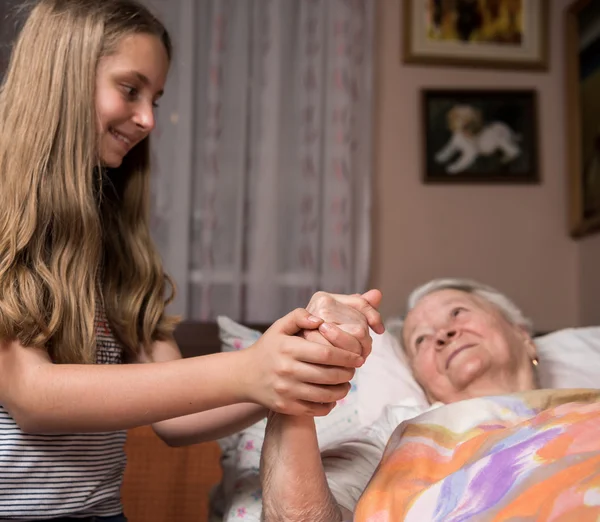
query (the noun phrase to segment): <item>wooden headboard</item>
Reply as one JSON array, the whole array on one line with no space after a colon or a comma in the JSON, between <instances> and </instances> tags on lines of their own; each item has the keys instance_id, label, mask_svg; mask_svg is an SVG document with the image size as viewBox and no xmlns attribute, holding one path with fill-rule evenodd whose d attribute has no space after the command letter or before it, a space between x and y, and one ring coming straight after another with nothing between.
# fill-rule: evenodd
<instances>
[{"instance_id":1,"label":"wooden headboard","mask_svg":"<svg viewBox=\"0 0 600 522\"><path fill-rule=\"evenodd\" d=\"M203 323L192 321L184 321L177 326L174 335L184 358L189 357L218 353L220 350L219 329L217 323ZM254 329L264 332L270 325L260 324L249 324L248 327Z\"/></svg>"}]
</instances>

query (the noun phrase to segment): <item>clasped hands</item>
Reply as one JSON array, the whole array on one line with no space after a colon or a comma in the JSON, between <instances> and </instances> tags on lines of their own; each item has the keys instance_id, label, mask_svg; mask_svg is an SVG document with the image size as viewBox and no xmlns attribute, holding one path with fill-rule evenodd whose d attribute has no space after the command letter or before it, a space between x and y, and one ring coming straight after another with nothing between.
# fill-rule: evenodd
<instances>
[{"instance_id":1,"label":"clasped hands","mask_svg":"<svg viewBox=\"0 0 600 522\"><path fill-rule=\"evenodd\" d=\"M378 333L382 333L384 329L378 309L382 294L377 290L371 290L363 295L345 295L316 292L305 309L296 309L274 323L253 346L245 350L247 369L240 389L245 390L242 400L261 404L273 412L295 415L318 416L327 415L339 400L345 397L350 389L349 382L371 352L372 342L369 328Z\"/></svg>"}]
</instances>

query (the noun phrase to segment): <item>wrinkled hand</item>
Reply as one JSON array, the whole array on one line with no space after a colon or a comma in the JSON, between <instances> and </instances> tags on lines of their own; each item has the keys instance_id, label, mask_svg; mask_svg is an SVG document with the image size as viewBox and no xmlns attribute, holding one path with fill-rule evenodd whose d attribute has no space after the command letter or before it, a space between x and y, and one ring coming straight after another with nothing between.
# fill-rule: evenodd
<instances>
[{"instance_id":1,"label":"wrinkled hand","mask_svg":"<svg viewBox=\"0 0 600 522\"><path fill-rule=\"evenodd\" d=\"M369 327L377 333L383 333L384 329L381 317L377 309L381 301L382 296L380 290L371 290L362 295L356 294L352 295L332 294L325 292L319 292L315 293L308 304L307 309L310 313L324 321L318 330L303 330L301 334L303 338L312 342L336 346L361 355L366 359L371 352L372 344Z\"/></svg>"},{"instance_id":2,"label":"wrinkled hand","mask_svg":"<svg viewBox=\"0 0 600 522\"><path fill-rule=\"evenodd\" d=\"M364 358L353 351L321 343L308 341L296 335L300 330L316 331L322 323L321 319L313 316L303 309L297 309L274 323L253 346L239 353L247 370L242 377L242 401L256 402L276 412L294 415L322 416L330 412L336 402L346 396L350 388L349 382L353 377L355 369L363 364Z\"/></svg>"}]
</instances>

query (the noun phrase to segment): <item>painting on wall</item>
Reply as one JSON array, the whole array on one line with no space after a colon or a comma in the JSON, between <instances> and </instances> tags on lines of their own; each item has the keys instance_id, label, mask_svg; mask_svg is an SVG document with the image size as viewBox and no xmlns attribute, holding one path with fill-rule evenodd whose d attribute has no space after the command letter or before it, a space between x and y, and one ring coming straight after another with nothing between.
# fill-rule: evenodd
<instances>
[{"instance_id":1,"label":"painting on wall","mask_svg":"<svg viewBox=\"0 0 600 522\"><path fill-rule=\"evenodd\" d=\"M430 183L438 182L445 183L467 182L476 183L539 183L537 140L537 96L534 90L433 90L427 89L422 92L422 108L424 181Z\"/></svg>"},{"instance_id":2,"label":"painting on wall","mask_svg":"<svg viewBox=\"0 0 600 522\"><path fill-rule=\"evenodd\" d=\"M572 236L579 237L595 232L600 232L600 1L581 0L573 3L567 12L566 29L567 114L568 164L567 168L570 181L570 231Z\"/></svg>"},{"instance_id":3,"label":"painting on wall","mask_svg":"<svg viewBox=\"0 0 600 522\"><path fill-rule=\"evenodd\" d=\"M538 70L546 70L548 66L548 0L404 0L403 26L404 46L404 61L410 63Z\"/></svg>"}]
</instances>

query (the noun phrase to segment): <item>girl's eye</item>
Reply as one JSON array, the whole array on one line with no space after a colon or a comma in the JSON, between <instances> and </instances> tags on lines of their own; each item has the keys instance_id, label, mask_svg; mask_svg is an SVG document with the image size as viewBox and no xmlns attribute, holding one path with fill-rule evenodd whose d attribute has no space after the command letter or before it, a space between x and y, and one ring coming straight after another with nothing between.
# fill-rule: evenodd
<instances>
[{"instance_id":1,"label":"girl's eye","mask_svg":"<svg viewBox=\"0 0 600 522\"><path fill-rule=\"evenodd\" d=\"M123 89L127 98L130 100L136 100L139 96L139 90L135 87L128 85L123 85ZM153 108L158 108L159 105L157 101L153 101L152 104Z\"/></svg>"},{"instance_id":2,"label":"girl's eye","mask_svg":"<svg viewBox=\"0 0 600 522\"><path fill-rule=\"evenodd\" d=\"M127 97L133 99L137 97L138 93L138 89L134 87L126 85L123 86L123 87Z\"/></svg>"}]
</instances>

